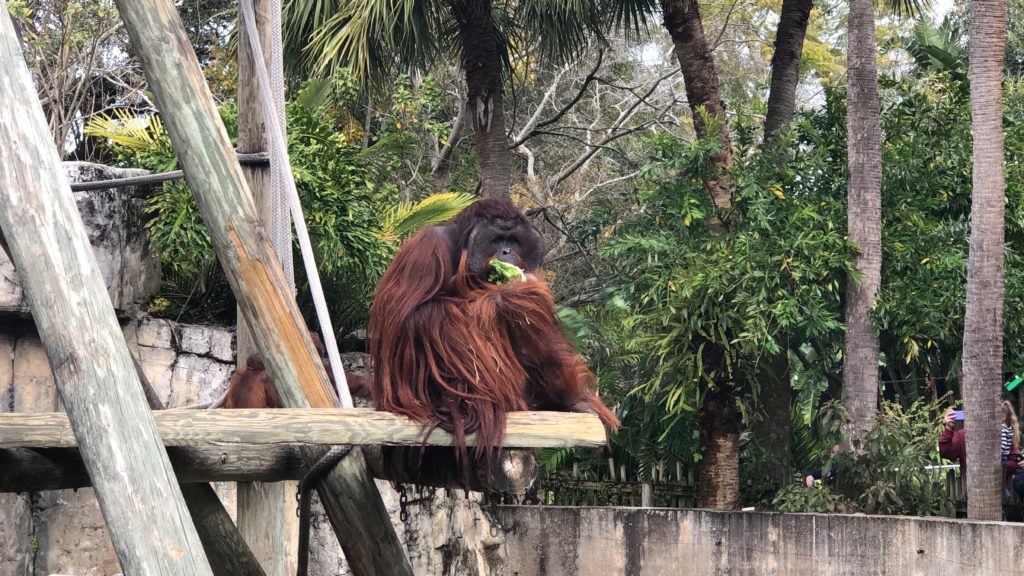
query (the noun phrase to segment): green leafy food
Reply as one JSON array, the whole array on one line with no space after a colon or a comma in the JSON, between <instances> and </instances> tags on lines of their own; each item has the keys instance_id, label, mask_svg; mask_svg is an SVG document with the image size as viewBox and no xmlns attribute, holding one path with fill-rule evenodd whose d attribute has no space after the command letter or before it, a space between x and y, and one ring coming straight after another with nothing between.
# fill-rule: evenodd
<instances>
[{"instance_id":1,"label":"green leafy food","mask_svg":"<svg viewBox=\"0 0 1024 576\"><path fill-rule=\"evenodd\" d=\"M492 270L487 279L496 284L506 283L515 279L524 277L524 273L522 269L515 265L506 263L497 259L490 259Z\"/></svg>"}]
</instances>

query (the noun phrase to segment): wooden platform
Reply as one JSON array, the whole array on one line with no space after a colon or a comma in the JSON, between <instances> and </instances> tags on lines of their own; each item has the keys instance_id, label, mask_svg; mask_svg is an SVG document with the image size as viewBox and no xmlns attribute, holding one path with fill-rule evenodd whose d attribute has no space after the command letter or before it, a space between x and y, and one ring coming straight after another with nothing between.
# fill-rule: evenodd
<instances>
[{"instance_id":1,"label":"wooden platform","mask_svg":"<svg viewBox=\"0 0 1024 576\"><path fill-rule=\"evenodd\" d=\"M357 408L353 409L169 410L152 412L165 446L190 446L197 447L240 444L388 445L397 446L419 446L423 441L423 425L407 418L389 413ZM554 412L517 412L509 414L504 441L505 448L580 447L602 447L606 441L604 429L598 418L589 414ZM51 413L0 413L0 448L64 448L77 446L67 414ZM426 439L426 445L452 446L452 435L436 428ZM475 439L472 435L467 440L472 446Z\"/></svg>"}]
</instances>

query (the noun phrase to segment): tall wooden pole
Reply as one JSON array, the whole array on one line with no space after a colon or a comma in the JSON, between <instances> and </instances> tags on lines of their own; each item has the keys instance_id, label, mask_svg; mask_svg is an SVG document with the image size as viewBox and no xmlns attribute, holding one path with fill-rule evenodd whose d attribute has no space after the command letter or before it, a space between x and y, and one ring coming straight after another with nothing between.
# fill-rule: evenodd
<instances>
[{"instance_id":1,"label":"tall wooden pole","mask_svg":"<svg viewBox=\"0 0 1024 576\"><path fill-rule=\"evenodd\" d=\"M333 406L336 400L278 261L259 222L255 206L188 39L172 0L115 0L142 63L164 121L223 268L285 406L297 408ZM410 565L360 451L354 450L321 481L318 490L354 575L412 575ZM310 458L322 452L312 449L306 451Z\"/></svg>"},{"instance_id":2,"label":"tall wooden pole","mask_svg":"<svg viewBox=\"0 0 1024 576\"><path fill-rule=\"evenodd\" d=\"M237 484L237 526L269 576L284 576L295 571L289 568L288 559L294 556L285 544L293 539L287 536L285 507L289 485L285 483L260 483L246 482ZM271 62L272 30L271 0L255 0L257 31L249 31L242 16L238 20L238 150L244 154L268 151L264 119L254 61L247 36L252 33L257 33L264 53L264 62ZM274 216L271 206L270 196L271 174L268 166L243 166L242 170L253 196L257 210L265 229ZM241 366L251 354L258 351L239 307L237 327L237 363Z\"/></svg>"},{"instance_id":3,"label":"tall wooden pole","mask_svg":"<svg viewBox=\"0 0 1024 576\"><path fill-rule=\"evenodd\" d=\"M48 129L10 19L0 16L0 145L0 223L25 290L59 390L97 496L115 551L125 573L135 575L213 576L152 417L70 189ZM0 0L0 14L7 14L6 0Z\"/></svg>"}]
</instances>

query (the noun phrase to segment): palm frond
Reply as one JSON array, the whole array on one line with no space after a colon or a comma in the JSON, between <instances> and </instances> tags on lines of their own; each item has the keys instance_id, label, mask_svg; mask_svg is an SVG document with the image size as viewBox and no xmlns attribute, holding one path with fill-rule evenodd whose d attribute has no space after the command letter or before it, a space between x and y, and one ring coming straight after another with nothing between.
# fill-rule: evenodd
<instances>
[{"instance_id":1,"label":"palm frond","mask_svg":"<svg viewBox=\"0 0 1024 576\"><path fill-rule=\"evenodd\" d=\"M398 241L425 227L445 222L473 203L475 199L472 195L465 193L448 192L431 195L415 205L409 202L399 204L390 209L385 216L381 228L380 234L383 240L394 242Z\"/></svg>"},{"instance_id":2,"label":"palm frond","mask_svg":"<svg viewBox=\"0 0 1024 576\"><path fill-rule=\"evenodd\" d=\"M398 64L416 67L422 66L438 53L439 37L444 9L437 1L407 0L340 0L335 11L318 26L313 28L305 54L316 71L323 75L343 65L351 68L356 77L362 81L370 80L375 75L385 74Z\"/></svg>"},{"instance_id":3,"label":"palm frond","mask_svg":"<svg viewBox=\"0 0 1024 576\"><path fill-rule=\"evenodd\" d=\"M601 0L602 20L616 29L630 35L638 36L644 32L651 17L659 8L658 2L654 0Z\"/></svg>"},{"instance_id":4,"label":"palm frond","mask_svg":"<svg viewBox=\"0 0 1024 576\"><path fill-rule=\"evenodd\" d=\"M112 116L98 115L92 118L85 127L85 133L90 136L107 139L130 150L141 150L153 147L164 133L164 128L159 116L154 114L140 115L136 112L125 109L115 109Z\"/></svg>"},{"instance_id":5,"label":"palm frond","mask_svg":"<svg viewBox=\"0 0 1024 576\"><path fill-rule=\"evenodd\" d=\"M885 0L884 7L893 14L899 17L904 18L919 16L929 10L932 4L930 0Z\"/></svg>"}]
</instances>

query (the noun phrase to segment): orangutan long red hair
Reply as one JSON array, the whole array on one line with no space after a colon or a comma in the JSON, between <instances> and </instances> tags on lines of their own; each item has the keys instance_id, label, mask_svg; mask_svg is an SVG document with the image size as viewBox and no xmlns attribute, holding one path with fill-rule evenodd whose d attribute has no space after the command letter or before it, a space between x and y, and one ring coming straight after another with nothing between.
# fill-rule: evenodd
<instances>
[{"instance_id":1,"label":"orangutan long red hair","mask_svg":"<svg viewBox=\"0 0 1024 576\"><path fill-rule=\"evenodd\" d=\"M444 225L425 229L406 242L381 280L370 313L370 354L374 370L371 391L377 409L398 413L452 433L461 453L465 453L466 434L477 433L476 453L481 456L501 447L507 412L527 409L593 412L611 430L619 425L616 417L595 394L595 379L564 335L557 320L554 301L547 284L534 275L540 265L542 250L539 232L511 202L503 199L487 199L476 202ZM492 257L517 265L529 272L524 279L498 285L486 281Z\"/></svg>"}]
</instances>

